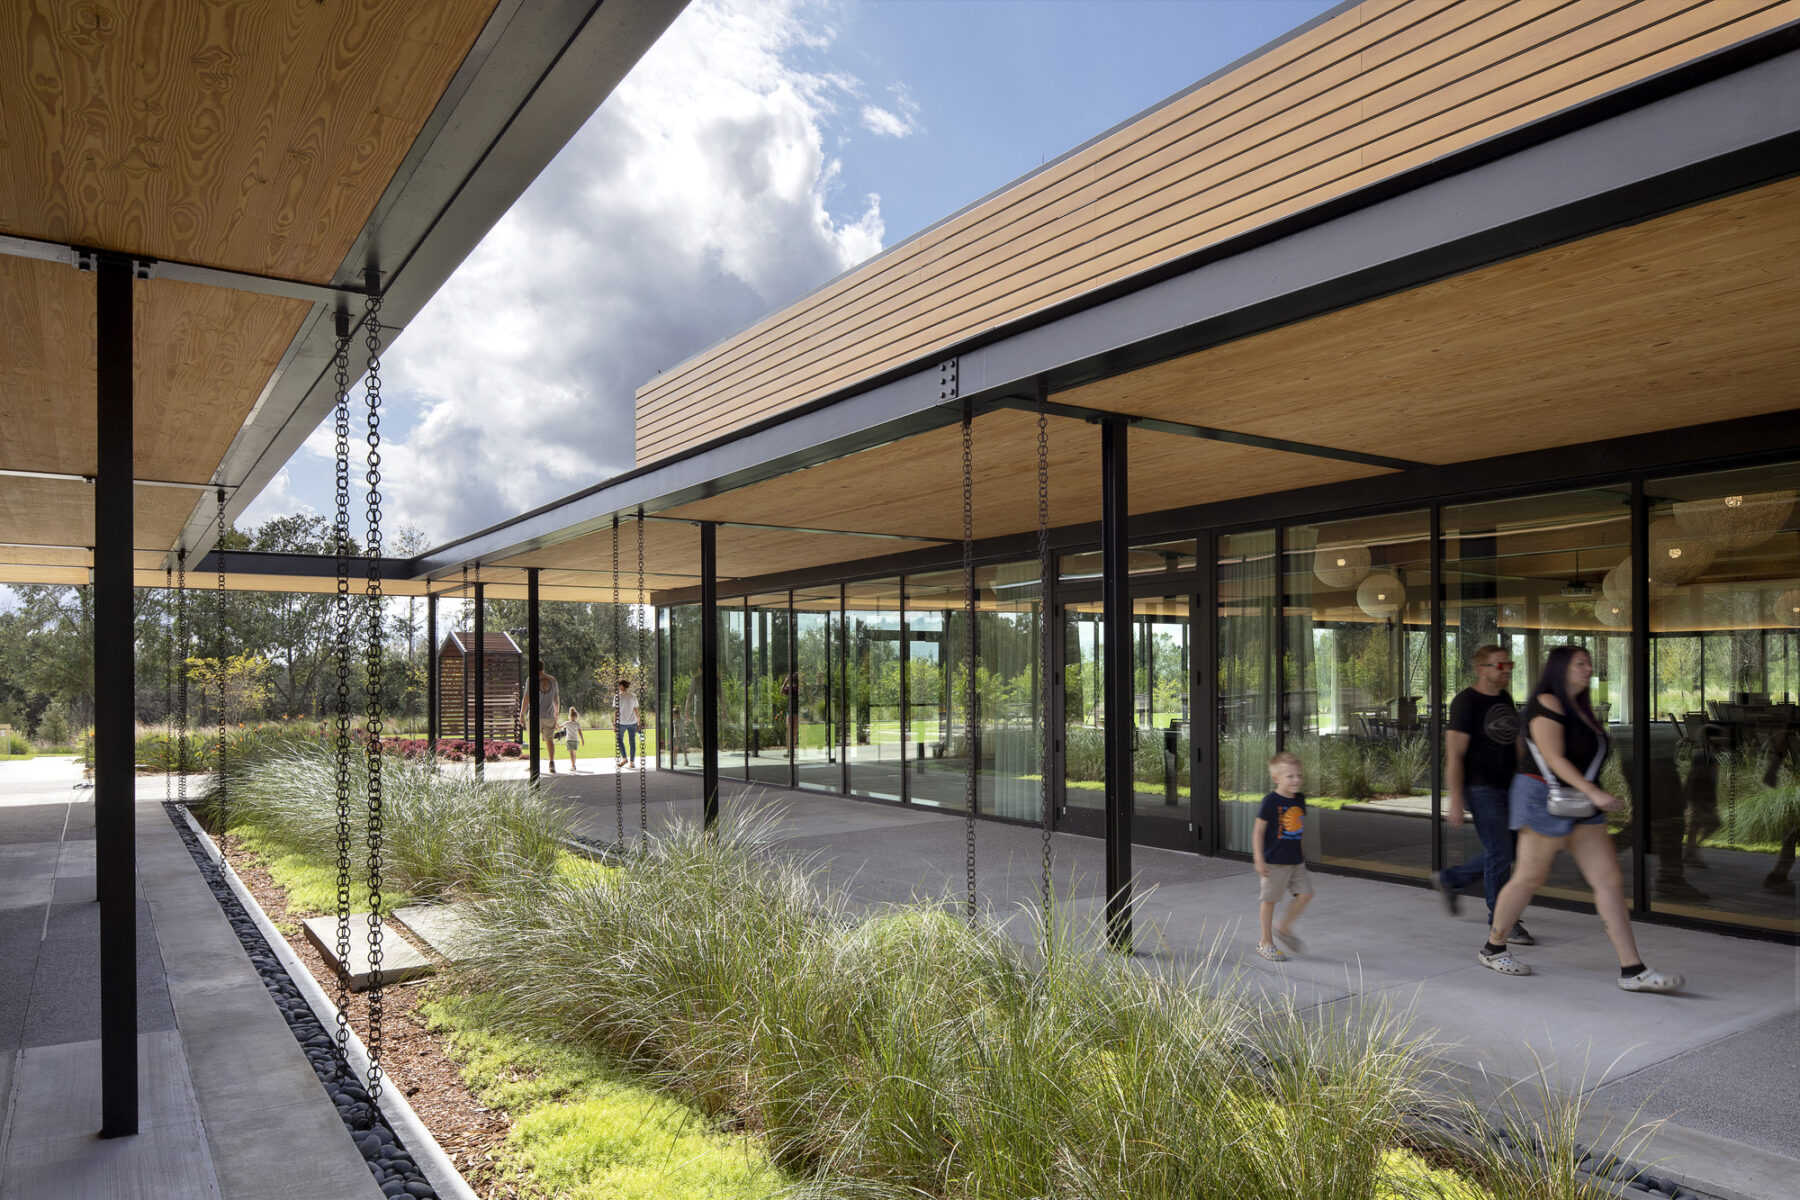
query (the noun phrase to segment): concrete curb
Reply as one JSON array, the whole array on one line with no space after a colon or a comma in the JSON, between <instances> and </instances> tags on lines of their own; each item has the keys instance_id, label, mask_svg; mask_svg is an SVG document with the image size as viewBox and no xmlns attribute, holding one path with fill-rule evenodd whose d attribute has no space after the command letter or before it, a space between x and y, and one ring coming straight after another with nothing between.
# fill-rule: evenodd
<instances>
[{"instance_id":1,"label":"concrete curb","mask_svg":"<svg viewBox=\"0 0 1800 1200\"><path fill-rule=\"evenodd\" d=\"M396 1090L384 1089L380 1109L442 1200L480 1200L402 1094ZM185 808L182 815L194 830L208 856L222 867L222 874L326 1030L335 1028L338 1010L228 864L221 859L216 844ZM366 1087L369 1068L367 1050L352 1029L348 1033L348 1058L358 1081Z\"/></svg>"}]
</instances>

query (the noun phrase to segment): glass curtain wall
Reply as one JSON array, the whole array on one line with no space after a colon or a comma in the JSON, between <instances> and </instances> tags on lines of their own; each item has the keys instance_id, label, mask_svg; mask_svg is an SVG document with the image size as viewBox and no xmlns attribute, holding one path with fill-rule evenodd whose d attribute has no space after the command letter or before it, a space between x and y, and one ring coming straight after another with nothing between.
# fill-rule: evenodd
<instances>
[{"instance_id":1,"label":"glass curtain wall","mask_svg":"<svg viewBox=\"0 0 1800 1200\"><path fill-rule=\"evenodd\" d=\"M663 679L669 681L659 697L659 722L669 736L658 739L658 763L661 768L699 769L701 749L700 730L702 648L701 611L699 605L684 605L664 610Z\"/></svg>"},{"instance_id":2,"label":"glass curtain wall","mask_svg":"<svg viewBox=\"0 0 1800 1200\"><path fill-rule=\"evenodd\" d=\"M1649 902L1656 911L1797 931L1793 867L1800 816L1800 684L1794 674L1800 627L1800 463L1652 481L1648 485L1651 690L1655 753L1650 777L1648 866L1654 873Z\"/></svg>"},{"instance_id":3,"label":"glass curtain wall","mask_svg":"<svg viewBox=\"0 0 1800 1200\"><path fill-rule=\"evenodd\" d=\"M898 802L903 796L905 748L901 729L902 669L903 657L900 579L896 578L847 584L844 594L847 631L850 736L848 750L850 793Z\"/></svg>"},{"instance_id":4,"label":"glass curtain wall","mask_svg":"<svg viewBox=\"0 0 1800 1200\"><path fill-rule=\"evenodd\" d=\"M790 720L794 688L790 683L792 675L792 613L787 592L751 597L747 604L747 718L746 751L748 779L785 787L792 784L792 747L796 730Z\"/></svg>"},{"instance_id":5,"label":"glass curtain wall","mask_svg":"<svg viewBox=\"0 0 1800 1200\"><path fill-rule=\"evenodd\" d=\"M1316 832L1319 862L1423 878L1430 870L1432 823L1430 720L1434 698L1430 684L1430 513L1418 511L1291 527L1285 531L1283 695L1284 748L1301 757L1312 816L1306 832Z\"/></svg>"},{"instance_id":6,"label":"glass curtain wall","mask_svg":"<svg viewBox=\"0 0 1800 1200\"><path fill-rule=\"evenodd\" d=\"M1624 485L1444 508L1442 514L1444 611L1444 695L1451 696L1471 682L1470 659L1483 644L1501 645L1515 663L1513 694L1521 708L1533 692L1550 649L1571 643L1588 649L1596 666L1589 696L1596 716L1605 723L1614 748L1601 776L1602 786L1628 803L1607 819L1624 875L1626 896L1632 895L1633 800L1630 786L1635 758L1631 707L1630 490ZM1543 893L1581 900L1592 899L1568 855L1559 855ZM1653 727L1648 751L1651 777L1672 765L1673 742L1667 731ZM1472 831L1445 828L1445 861L1460 861L1476 849Z\"/></svg>"},{"instance_id":7,"label":"glass curtain wall","mask_svg":"<svg viewBox=\"0 0 1800 1200\"><path fill-rule=\"evenodd\" d=\"M721 778L747 778L747 741L749 709L747 703L748 626L745 602L740 599L721 603L718 608L719 770Z\"/></svg>"},{"instance_id":8,"label":"glass curtain wall","mask_svg":"<svg viewBox=\"0 0 1800 1200\"><path fill-rule=\"evenodd\" d=\"M793 592L793 618L795 634L795 665L797 698L790 702L795 728L795 779L802 789L836 792L844 790L841 725L844 709L841 693L843 647L840 588L834 586Z\"/></svg>"},{"instance_id":9,"label":"glass curtain wall","mask_svg":"<svg viewBox=\"0 0 1800 1200\"><path fill-rule=\"evenodd\" d=\"M1249 854L1257 805L1268 790L1267 761L1276 748L1275 707L1271 701L1277 690L1277 537L1273 529L1224 534L1217 539L1217 596L1218 764L1220 808L1220 848Z\"/></svg>"},{"instance_id":10,"label":"glass curtain wall","mask_svg":"<svg viewBox=\"0 0 1800 1200\"><path fill-rule=\"evenodd\" d=\"M961 780L950 758L952 716L944 686L945 659L954 659L959 651L946 648L949 611L959 606L961 576L957 572L953 595L931 577L914 576L906 579L905 610L906 716L907 736L911 749L908 784L911 803L935 807L963 807L964 801Z\"/></svg>"}]
</instances>

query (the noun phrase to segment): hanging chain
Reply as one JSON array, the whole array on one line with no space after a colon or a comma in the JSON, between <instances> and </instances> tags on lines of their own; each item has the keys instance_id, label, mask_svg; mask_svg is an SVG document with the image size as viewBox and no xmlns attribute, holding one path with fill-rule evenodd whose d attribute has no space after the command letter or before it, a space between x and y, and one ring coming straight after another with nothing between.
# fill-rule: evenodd
<instances>
[{"instance_id":1,"label":"hanging chain","mask_svg":"<svg viewBox=\"0 0 1800 1200\"><path fill-rule=\"evenodd\" d=\"M187 806L189 761L188 744L188 671L187 667L188 631L186 588L186 548L180 547L177 558L176 637L178 645L178 665L177 696L178 730L177 753L179 774L178 799L183 807Z\"/></svg>"},{"instance_id":2,"label":"hanging chain","mask_svg":"<svg viewBox=\"0 0 1800 1200\"><path fill-rule=\"evenodd\" d=\"M968 674L965 731L968 760L965 802L966 814L966 915L971 926L976 918L976 815L977 811L976 672L976 648L975 633L976 605L973 536L972 409L965 408L961 428L963 508L963 564L965 600L964 657Z\"/></svg>"},{"instance_id":3,"label":"hanging chain","mask_svg":"<svg viewBox=\"0 0 1800 1200\"><path fill-rule=\"evenodd\" d=\"M172 726L175 682L175 640L173 627L171 628L166 659L165 686L165 702L166 706L165 727ZM164 749L165 769L165 805L173 800L174 761L172 740L166 732ZM173 590L173 567L165 567L165 597Z\"/></svg>"},{"instance_id":4,"label":"hanging chain","mask_svg":"<svg viewBox=\"0 0 1800 1200\"><path fill-rule=\"evenodd\" d=\"M334 652L335 690L333 712L335 738L336 866L336 950L339 967L336 994L336 1019L337 1069L341 1079L348 1074L349 1000L349 960L352 939L351 916L350 816L351 712L350 686L351 632L349 477L349 354L350 336L348 312L338 313L334 379L336 394L335 419L335 510L333 537L336 560L336 592L334 616Z\"/></svg>"},{"instance_id":5,"label":"hanging chain","mask_svg":"<svg viewBox=\"0 0 1800 1200\"><path fill-rule=\"evenodd\" d=\"M1040 574L1040 592L1038 609L1040 678L1042 682L1039 702L1040 724L1040 804L1042 855L1041 912L1048 947L1051 936L1052 897L1052 790L1050 778L1053 761L1053 742L1051 728L1052 681L1051 676L1051 612L1050 599L1054 574L1049 539L1049 453L1047 411L1041 403L1038 415L1037 473L1038 495L1038 550Z\"/></svg>"},{"instance_id":6,"label":"hanging chain","mask_svg":"<svg viewBox=\"0 0 1800 1200\"><path fill-rule=\"evenodd\" d=\"M612 631L613 661L623 674L623 662L621 629L619 560L620 556L620 518L616 513L612 519L611 563L612 601ZM620 728L621 701L614 691L613 706L613 728L615 744L615 790L616 846L622 853L625 845L622 766L623 760L623 734ZM616 688L616 680L610 679L603 685L609 690Z\"/></svg>"},{"instance_id":7,"label":"hanging chain","mask_svg":"<svg viewBox=\"0 0 1800 1200\"><path fill-rule=\"evenodd\" d=\"M638 677L638 768L640 827L640 845L647 834L647 775L645 761L647 750L647 724L643 716L649 677L647 653L647 621L638 613L637 635ZM643 508L639 506L635 528L636 540L636 583L634 613L638 612L635 606L643 604L645 595L644 550L645 529Z\"/></svg>"},{"instance_id":8,"label":"hanging chain","mask_svg":"<svg viewBox=\"0 0 1800 1200\"><path fill-rule=\"evenodd\" d=\"M379 271L369 267L369 289L365 300L367 365L366 386L367 403L366 468L367 497L366 594L369 607L368 618L366 732L365 758L368 775L368 880L369 888L368 949L370 976L367 1012L368 1091L372 1105L378 1106L382 1088L383 953L382 948L382 874L383 808L381 751L383 684L382 675L381 507L380 480L380 359L381 339Z\"/></svg>"},{"instance_id":9,"label":"hanging chain","mask_svg":"<svg viewBox=\"0 0 1800 1200\"><path fill-rule=\"evenodd\" d=\"M461 739L466 747L472 732L469 702L469 687L471 664L465 643L461 662L460 677L459 726ZM472 631L472 619L473 611L469 577L469 565L465 560L461 569L461 594L465 605L470 606L464 622L469 628L466 632ZM554 769L554 757L552 753L552 769Z\"/></svg>"},{"instance_id":10,"label":"hanging chain","mask_svg":"<svg viewBox=\"0 0 1800 1200\"><path fill-rule=\"evenodd\" d=\"M223 858L229 834L229 808L227 779L226 712L226 575L224 567L224 549L226 525L226 499L224 487L220 487L216 492L218 537L215 553L217 563L216 616L215 650L219 685L216 756L220 837L219 848Z\"/></svg>"}]
</instances>

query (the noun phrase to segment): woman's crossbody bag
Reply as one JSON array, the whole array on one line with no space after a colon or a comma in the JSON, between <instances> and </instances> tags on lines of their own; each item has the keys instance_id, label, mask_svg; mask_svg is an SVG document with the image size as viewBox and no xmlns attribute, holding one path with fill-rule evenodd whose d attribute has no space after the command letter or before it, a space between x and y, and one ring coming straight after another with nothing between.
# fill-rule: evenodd
<instances>
[{"instance_id":1,"label":"woman's crossbody bag","mask_svg":"<svg viewBox=\"0 0 1800 1200\"><path fill-rule=\"evenodd\" d=\"M1546 809L1550 815L1563 819L1581 820L1594 816L1598 810L1592 800L1579 790L1562 782L1548 767L1527 735L1527 745L1547 786ZM1602 733L1595 757L1584 774L1591 782L1595 777L1608 751L1608 741Z\"/></svg>"}]
</instances>

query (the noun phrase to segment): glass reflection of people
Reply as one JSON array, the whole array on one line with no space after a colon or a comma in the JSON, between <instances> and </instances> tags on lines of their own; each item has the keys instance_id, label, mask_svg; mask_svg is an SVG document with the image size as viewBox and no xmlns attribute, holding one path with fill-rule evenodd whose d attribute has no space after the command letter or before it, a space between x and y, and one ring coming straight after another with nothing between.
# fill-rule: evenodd
<instances>
[{"instance_id":1,"label":"glass reflection of people","mask_svg":"<svg viewBox=\"0 0 1800 1200\"><path fill-rule=\"evenodd\" d=\"M1618 860L1605 821L1623 802L1596 782L1611 746L1607 731L1592 710L1588 689L1595 669L1587 649L1566 645L1552 649L1522 715L1522 759L1510 789L1510 825L1518 834L1514 872L1498 899L1487 941L1479 953L1480 963L1505 975L1528 976L1533 970L1506 949L1507 933L1547 878L1557 854L1567 848L1588 884L1619 962L1618 986L1627 991L1670 992L1681 989L1684 977L1646 967L1637 948L1624 895ZM1585 797L1596 811L1585 817L1556 816L1547 809L1551 780Z\"/></svg>"},{"instance_id":2,"label":"glass reflection of people","mask_svg":"<svg viewBox=\"0 0 1800 1200\"><path fill-rule=\"evenodd\" d=\"M1764 889L1780 895L1792 896L1796 895L1796 885L1790 876L1796 860L1796 848L1800 838L1800 821L1789 824L1781 840L1776 861L1761 883ZM1792 730L1783 730L1773 734L1768 745L1769 763L1762 780L1766 788L1774 788L1778 785L1783 764L1789 764L1796 774L1800 774L1800 737Z\"/></svg>"},{"instance_id":3,"label":"glass reflection of people","mask_svg":"<svg viewBox=\"0 0 1800 1200\"><path fill-rule=\"evenodd\" d=\"M800 684L798 671L790 671L784 678L780 689L787 712L788 746L791 752L797 751L800 710Z\"/></svg>"}]
</instances>

